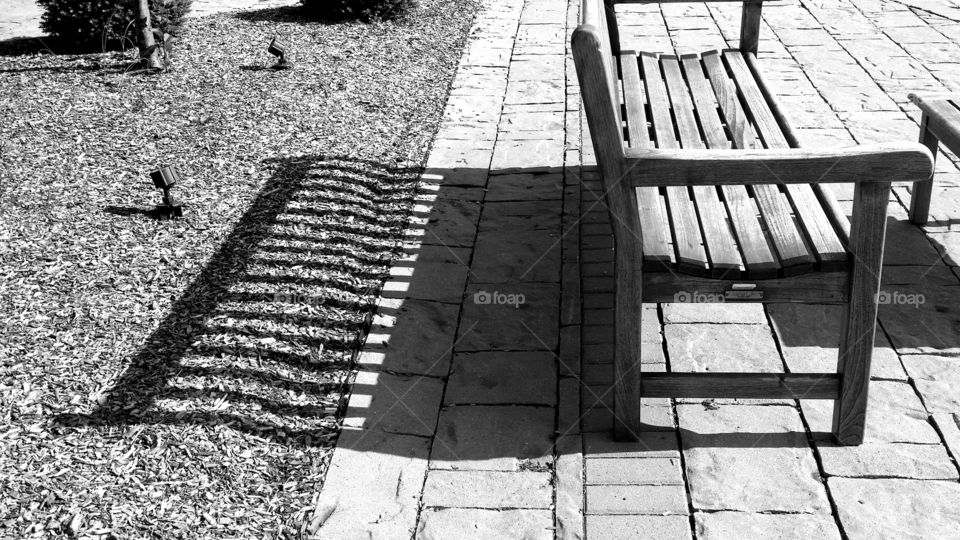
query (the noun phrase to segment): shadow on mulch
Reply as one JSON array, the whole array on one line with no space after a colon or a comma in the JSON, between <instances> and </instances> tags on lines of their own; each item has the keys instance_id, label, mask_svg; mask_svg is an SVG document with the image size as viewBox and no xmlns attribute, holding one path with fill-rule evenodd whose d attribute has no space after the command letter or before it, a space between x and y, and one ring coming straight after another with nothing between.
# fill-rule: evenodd
<instances>
[{"instance_id":1,"label":"shadow on mulch","mask_svg":"<svg viewBox=\"0 0 960 540\"><path fill-rule=\"evenodd\" d=\"M102 42L80 43L72 43L57 37L49 36L38 36L36 37L22 37L0 40L0 57L7 56L19 56L39 54L64 55L80 55L119 51L123 49L118 40L109 40L106 47Z\"/></svg>"},{"instance_id":2,"label":"shadow on mulch","mask_svg":"<svg viewBox=\"0 0 960 540\"><path fill-rule=\"evenodd\" d=\"M60 44L52 38L48 37L18 37L0 41L0 56L13 56L30 55L42 53L53 54L57 54L56 50Z\"/></svg>"},{"instance_id":3,"label":"shadow on mulch","mask_svg":"<svg viewBox=\"0 0 960 540\"><path fill-rule=\"evenodd\" d=\"M103 73L115 73L128 72L132 74L140 73L140 70L131 69L134 65L126 61L126 63L96 64L81 64L70 66L52 66L4 69L0 69L0 73L16 73L35 72L58 73L100 72Z\"/></svg>"},{"instance_id":4,"label":"shadow on mulch","mask_svg":"<svg viewBox=\"0 0 960 540\"><path fill-rule=\"evenodd\" d=\"M349 369L377 307L355 299L375 296L377 290L362 283L383 282L389 260L383 254L385 241L399 240L398 213L378 210L392 202L412 198L420 167L397 167L351 158L313 156L265 160L275 171L226 240L129 363L129 367L108 392L108 396L91 414L61 414L54 421L63 426L109 426L143 424L195 425L227 425L233 429L291 445L328 446L332 426L298 430L240 413L204 410L203 402L217 400L250 405L262 412L285 418L318 420L333 413L313 404L296 404L214 384L197 387L173 385L174 378L226 379L294 393L344 391L345 380L317 384L278 375L276 370L258 369L262 362L320 375ZM247 319L308 328L308 332L259 331L248 327L221 325L217 321ZM280 291L326 287L335 291L329 295L301 298L248 291L252 288ZM284 345L279 347L244 344L221 347L202 342L210 336L241 336L254 342ZM150 217L150 209L108 206L102 210L112 215ZM342 351L343 362L324 361L297 348L307 344L310 350ZM350 276L350 283L342 278L321 279L300 276L302 268ZM249 271L254 264L270 264L288 272L277 275L262 275ZM156 402L162 399L187 403L188 411L166 410ZM331 262L297 260L297 255L331 256ZM276 231L277 226L297 222L297 234ZM356 314L345 319L330 318L327 309ZM287 207L293 199L310 203L310 208ZM211 357L221 359L211 367L195 360ZM282 306L280 311L263 311L265 303ZM285 309L303 307L303 300L320 311ZM383 181L396 181L397 187L382 188ZM327 218L319 223L309 221L310 216ZM289 243L317 244L298 247Z\"/></svg>"},{"instance_id":5,"label":"shadow on mulch","mask_svg":"<svg viewBox=\"0 0 960 540\"><path fill-rule=\"evenodd\" d=\"M372 23L358 14L343 13L327 7L322 7L315 5L307 7L298 4L294 6L286 6L274 8L240 11L233 13L234 18L252 22L281 22L304 23L334 24L351 23ZM397 20L403 20L402 16Z\"/></svg>"}]
</instances>

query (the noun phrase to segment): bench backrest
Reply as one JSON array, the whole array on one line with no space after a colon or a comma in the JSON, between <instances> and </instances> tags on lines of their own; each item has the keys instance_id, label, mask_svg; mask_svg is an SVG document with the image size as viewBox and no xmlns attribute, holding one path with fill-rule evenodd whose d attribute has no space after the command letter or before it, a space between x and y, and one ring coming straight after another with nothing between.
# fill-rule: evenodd
<instances>
[{"instance_id":1,"label":"bench backrest","mask_svg":"<svg viewBox=\"0 0 960 540\"><path fill-rule=\"evenodd\" d=\"M572 48L579 84L591 135L598 162L603 170L606 163L613 163L623 157L623 141L618 69L610 32L610 25L616 25L612 3L608 4L605 0L583 0L581 22L574 32L572 38ZM604 170L605 174L614 172Z\"/></svg>"},{"instance_id":2,"label":"bench backrest","mask_svg":"<svg viewBox=\"0 0 960 540\"><path fill-rule=\"evenodd\" d=\"M617 57L619 53L618 33L614 8L615 0L582 0L581 23L574 32L572 38L572 49L583 101L597 161L604 175L620 175L610 168L624 156L624 138L621 114L620 89ZM740 50L746 53L757 53L762 0L744 0L741 23ZM646 0L626 0L632 3L646 3Z\"/></svg>"}]
</instances>

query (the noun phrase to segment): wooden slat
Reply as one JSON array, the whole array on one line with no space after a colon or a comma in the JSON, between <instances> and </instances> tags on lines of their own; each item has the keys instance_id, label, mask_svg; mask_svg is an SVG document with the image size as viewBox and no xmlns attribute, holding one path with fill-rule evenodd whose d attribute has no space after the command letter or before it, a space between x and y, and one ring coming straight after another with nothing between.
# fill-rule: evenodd
<instances>
[{"instance_id":1,"label":"wooden slat","mask_svg":"<svg viewBox=\"0 0 960 540\"><path fill-rule=\"evenodd\" d=\"M636 191L642 233L644 260L644 269L655 271L666 271L672 267L673 260L673 250L669 236L669 221L657 187L638 187ZM644 105L646 101L636 55L634 51L622 51L621 56L621 73L624 95L629 146L635 148L648 148L651 144Z\"/></svg>"},{"instance_id":2,"label":"wooden slat","mask_svg":"<svg viewBox=\"0 0 960 540\"><path fill-rule=\"evenodd\" d=\"M717 188L713 186L696 186L692 188L700 219L711 267L711 275L716 278L737 278L745 268L736 244L723 203L719 199ZM688 99L680 99L673 104L678 118L684 117L684 122L696 128L696 116L700 118L700 124L710 147L721 148L727 142L712 91L704 75L697 55L687 55L682 57L683 68L693 99L693 103ZM698 132L694 132L696 136L685 139L681 130L681 143L684 148L704 148ZM669 87L672 79L677 79L675 75L667 78Z\"/></svg>"},{"instance_id":3,"label":"wooden slat","mask_svg":"<svg viewBox=\"0 0 960 540\"><path fill-rule=\"evenodd\" d=\"M658 148L679 148L674 131L669 105L669 99L657 59L657 55L650 53L642 52L640 56L643 72L643 77L646 87L656 141Z\"/></svg>"},{"instance_id":4,"label":"wooden slat","mask_svg":"<svg viewBox=\"0 0 960 540\"><path fill-rule=\"evenodd\" d=\"M757 211L745 187L734 185L722 186L725 201L749 277L753 279L762 279L775 277L780 269L780 263L769 247L763 231L757 219ZM721 111L733 138L733 144L742 150L746 145L746 119L735 90L723 67L718 52L703 54L703 63ZM715 131L704 131L710 148L729 148L730 142Z\"/></svg>"},{"instance_id":5,"label":"wooden slat","mask_svg":"<svg viewBox=\"0 0 960 540\"><path fill-rule=\"evenodd\" d=\"M822 270L840 270L848 267L848 254L826 214L811 185L786 185L786 190L793 204L793 208L811 249ZM774 113L775 101L763 83L757 64L748 64L743 55L737 51L726 51L724 56L731 68L734 78L744 95L756 121L761 137L769 148L787 148L791 146L783 130L785 121ZM819 179L814 177L809 180L815 184ZM745 55L752 58L752 54Z\"/></svg>"},{"instance_id":6,"label":"wooden slat","mask_svg":"<svg viewBox=\"0 0 960 540\"><path fill-rule=\"evenodd\" d=\"M699 296L688 299L705 301L723 298L725 302L742 301L748 300L735 297L727 298L727 293L744 284L754 284L762 295L762 302L767 303L778 303L791 302L825 304L845 303L848 299L850 280L848 272L817 272L786 278L756 279L721 279L682 275L676 276L666 273L644 272L642 284L643 302L647 303L676 302L678 293L690 294L694 290Z\"/></svg>"},{"instance_id":7,"label":"wooden slat","mask_svg":"<svg viewBox=\"0 0 960 540\"><path fill-rule=\"evenodd\" d=\"M687 186L699 185L762 184L768 180L763 174L775 174L783 184L805 184L812 174L825 183L866 183L911 181L928 176L932 168L932 161L929 151L918 143L895 143L862 145L837 149L810 148L769 150L765 149L738 151L688 149L626 149L624 156L630 170L631 181L636 185ZM644 160L642 167L637 166L639 160Z\"/></svg>"},{"instance_id":8,"label":"wooden slat","mask_svg":"<svg viewBox=\"0 0 960 540\"><path fill-rule=\"evenodd\" d=\"M666 199L676 255L678 270L695 275L709 275L708 267L695 208L688 188L675 186L666 188ZM641 58L644 79L658 148L680 148L674 132L669 98L656 56L652 54L642 53Z\"/></svg>"},{"instance_id":9,"label":"wooden slat","mask_svg":"<svg viewBox=\"0 0 960 540\"><path fill-rule=\"evenodd\" d=\"M811 270L817 258L807 249L800 232L793 222L792 209L786 197L776 185L759 185L753 187L755 198L784 271L788 275L803 273ZM755 84L751 85L753 79L742 60L740 51L724 51L723 56L731 70L732 76L746 104L748 115L756 126L759 134L768 148L775 148L771 144L786 144L775 120L767 108L762 96ZM770 173L770 183L774 184L778 180ZM739 64L731 58L741 60Z\"/></svg>"},{"instance_id":10,"label":"wooden slat","mask_svg":"<svg viewBox=\"0 0 960 540\"><path fill-rule=\"evenodd\" d=\"M754 54L748 54L744 57L766 100L790 147L799 149L802 145L786 116L782 111L764 78ZM811 186L825 213L828 220L842 245L847 245L849 238L849 222L845 213L837 201L830 188L822 183L818 183Z\"/></svg>"},{"instance_id":11,"label":"wooden slat","mask_svg":"<svg viewBox=\"0 0 960 540\"><path fill-rule=\"evenodd\" d=\"M839 398L840 378L837 374L815 373L806 374L762 373L701 373L685 372L664 373L644 373L641 383L641 396L655 398L728 398L751 399L817 399L832 400Z\"/></svg>"},{"instance_id":12,"label":"wooden slat","mask_svg":"<svg viewBox=\"0 0 960 540\"><path fill-rule=\"evenodd\" d=\"M621 60L620 64L626 114L627 131L630 147L641 148L646 148L651 146L645 109L645 103L643 87L637 62L637 57L635 51L623 51L620 55Z\"/></svg>"},{"instance_id":13,"label":"wooden slat","mask_svg":"<svg viewBox=\"0 0 960 540\"><path fill-rule=\"evenodd\" d=\"M725 224L725 216L721 211L715 188L701 186L696 189L704 193L704 197L712 192L715 205L701 204L699 216L697 207L691 199L689 190L682 188L667 188L668 200L674 213L684 213L682 220L672 215L677 238L678 251L693 259L693 261L680 257L680 270L696 275L714 275L714 271L708 262L706 249L711 237L706 237L707 243L701 231L701 226L710 223L713 230ZM690 100L677 58L673 56L661 56L661 63L666 81L667 91L676 121L682 147L703 148ZM729 264L719 268L729 270ZM738 265L734 271L740 271ZM683 224L677 227L678 221ZM677 197L669 197L673 193ZM681 226L685 228L681 234Z\"/></svg>"}]
</instances>

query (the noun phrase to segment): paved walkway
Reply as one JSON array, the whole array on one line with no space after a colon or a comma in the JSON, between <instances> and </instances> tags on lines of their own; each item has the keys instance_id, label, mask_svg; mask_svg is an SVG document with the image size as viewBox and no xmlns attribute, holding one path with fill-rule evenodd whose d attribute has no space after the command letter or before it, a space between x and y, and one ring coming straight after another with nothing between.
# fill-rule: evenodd
<instances>
[{"instance_id":1,"label":"paved walkway","mask_svg":"<svg viewBox=\"0 0 960 540\"><path fill-rule=\"evenodd\" d=\"M45 35L40 28L40 21L43 11L34 0L4 0L4 6L0 15L0 41L16 38L38 37ZM195 17L228 11L262 9L297 4L300 0L194 0L189 16Z\"/></svg>"},{"instance_id":2,"label":"paved walkway","mask_svg":"<svg viewBox=\"0 0 960 540\"><path fill-rule=\"evenodd\" d=\"M611 441L612 236L583 122L568 38L577 21L577 0L486 0L459 69L439 136L430 156L421 203L409 231L408 256L397 263L364 352L346 422L318 505L333 512L317 533L322 538L709 538L785 537L807 538L956 537L960 514L957 459L960 455L960 282L960 179L954 155L939 160L931 223L922 230L906 222L907 186L898 186L892 202L883 290L893 301L881 309L866 444L842 449L829 443L829 402L792 402L645 400L647 428L639 444L622 444ZM916 10L906 2L815 0L765 4L760 54L772 84L808 146L917 138L919 113L907 102L907 92L960 91L960 10L954 2L925 2ZM644 369L833 370L841 317L835 306L649 305L644 313ZM624 48L685 53L737 44L739 4L621 6ZM896 302L905 295L924 296L919 306ZM838 197L849 209L852 189L840 187Z\"/></svg>"}]
</instances>

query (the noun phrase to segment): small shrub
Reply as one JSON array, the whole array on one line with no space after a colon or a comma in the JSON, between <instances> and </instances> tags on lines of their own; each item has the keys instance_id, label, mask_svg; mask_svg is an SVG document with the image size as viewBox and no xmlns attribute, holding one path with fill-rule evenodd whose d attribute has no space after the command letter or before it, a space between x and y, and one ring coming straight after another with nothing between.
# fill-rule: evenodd
<instances>
[{"instance_id":1,"label":"small shrub","mask_svg":"<svg viewBox=\"0 0 960 540\"><path fill-rule=\"evenodd\" d=\"M327 19L342 20L382 21L401 19L410 13L417 6L417 0L300 0L307 11Z\"/></svg>"},{"instance_id":2,"label":"small shrub","mask_svg":"<svg viewBox=\"0 0 960 540\"><path fill-rule=\"evenodd\" d=\"M41 21L41 26L45 32L68 43L85 46L100 46L109 42L117 44L125 35L136 42L135 23L131 24L135 19L135 0L36 0L44 10ZM190 8L192 0L149 0L152 27L176 36L183 19Z\"/></svg>"}]
</instances>

